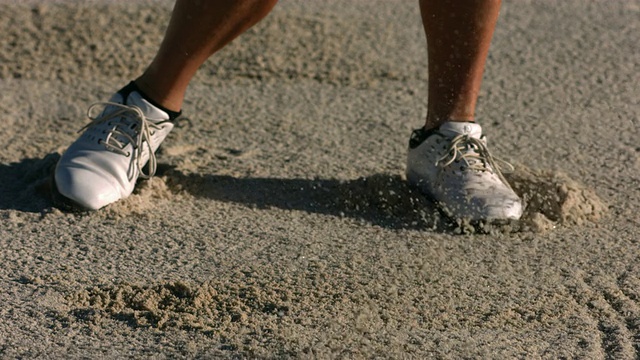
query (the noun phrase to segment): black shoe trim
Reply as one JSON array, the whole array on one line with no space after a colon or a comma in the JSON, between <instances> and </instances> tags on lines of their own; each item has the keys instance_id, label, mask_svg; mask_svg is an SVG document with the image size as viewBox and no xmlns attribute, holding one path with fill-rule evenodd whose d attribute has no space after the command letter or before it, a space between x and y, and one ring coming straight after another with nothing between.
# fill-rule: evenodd
<instances>
[{"instance_id":1,"label":"black shoe trim","mask_svg":"<svg viewBox=\"0 0 640 360\"><path fill-rule=\"evenodd\" d=\"M416 148L430 136L437 133L438 132L437 128L427 130L423 128L419 128L419 129L414 130L411 135L409 143L409 148L412 149Z\"/></svg>"},{"instance_id":2,"label":"black shoe trim","mask_svg":"<svg viewBox=\"0 0 640 360\"><path fill-rule=\"evenodd\" d=\"M413 131L410 139L409 144L410 149L413 149L419 146L423 142L430 136L439 132L439 128L434 128L427 130L423 127ZM463 121L466 123L475 124L475 121Z\"/></svg>"},{"instance_id":3,"label":"black shoe trim","mask_svg":"<svg viewBox=\"0 0 640 360\"><path fill-rule=\"evenodd\" d=\"M182 111L178 111L178 112L170 110L164 107L153 100L147 94L140 90L140 89L134 81L132 81L124 87L117 92L123 97L123 101L126 105L129 96L132 92L136 92L140 94L143 98L154 106L158 108L163 111L169 115L169 120L173 121L179 117L182 113Z\"/></svg>"}]
</instances>

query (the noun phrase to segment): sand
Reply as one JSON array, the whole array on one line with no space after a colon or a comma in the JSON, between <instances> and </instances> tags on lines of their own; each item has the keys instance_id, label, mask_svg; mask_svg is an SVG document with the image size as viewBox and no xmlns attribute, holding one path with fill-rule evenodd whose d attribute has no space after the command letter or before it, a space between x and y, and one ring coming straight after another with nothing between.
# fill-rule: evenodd
<instances>
[{"instance_id":1,"label":"sand","mask_svg":"<svg viewBox=\"0 0 640 360\"><path fill-rule=\"evenodd\" d=\"M56 161L87 121L84 111L93 102L103 100L142 71L159 44L171 10L170 1L0 1L0 110L2 114L0 165L0 358L534 358L637 359L640 355L640 201L638 42L640 8L635 1L506 1L494 38L477 114L496 156L514 163L516 170L507 178L528 204L522 222L478 229L446 220L430 202L405 185L403 176L408 136L426 114L426 51L416 2L410 1L282 1L268 18L206 63L190 86L184 112L187 118L158 151L159 169L157 177L140 183L133 196L94 213L71 213L53 206L48 178Z\"/></svg>"}]
</instances>

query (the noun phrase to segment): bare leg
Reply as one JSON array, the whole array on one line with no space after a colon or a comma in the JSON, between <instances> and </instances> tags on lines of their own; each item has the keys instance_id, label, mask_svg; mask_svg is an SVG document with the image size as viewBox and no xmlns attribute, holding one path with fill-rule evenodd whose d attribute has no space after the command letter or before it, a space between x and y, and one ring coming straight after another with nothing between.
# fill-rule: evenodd
<instances>
[{"instance_id":1,"label":"bare leg","mask_svg":"<svg viewBox=\"0 0 640 360\"><path fill-rule=\"evenodd\" d=\"M420 5L424 28L427 37L429 82L428 113L425 129L436 128L446 121L474 121L476 103L482 79L485 63L502 0L420 0Z\"/></svg>"},{"instance_id":2,"label":"bare leg","mask_svg":"<svg viewBox=\"0 0 640 360\"><path fill-rule=\"evenodd\" d=\"M143 75L136 80L137 86L156 102L168 109L176 111L181 109L185 92L190 81L198 69L210 56L267 15L276 4L278 0L177 0L166 34L159 50L154 59Z\"/></svg>"}]
</instances>

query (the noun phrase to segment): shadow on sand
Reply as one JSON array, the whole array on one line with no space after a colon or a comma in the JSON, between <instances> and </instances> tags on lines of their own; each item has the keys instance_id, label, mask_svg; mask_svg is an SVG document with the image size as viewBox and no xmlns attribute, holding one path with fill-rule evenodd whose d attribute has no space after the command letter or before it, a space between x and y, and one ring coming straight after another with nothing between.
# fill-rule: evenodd
<instances>
[{"instance_id":1,"label":"shadow on sand","mask_svg":"<svg viewBox=\"0 0 640 360\"><path fill-rule=\"evenodd\" d=\"M275 208L287 210L296 210L342 217L349 217L386 228L397 229L427 229L439 231L451 230L455 226L438 212L434 204L408 187L399 175L377 174L353 180L320 179L240 178L229 176L210 174L184 173L167 164L160 164L156 175L165 181L172 193L177 194L185 192L196 197L241 204L250 207L262 209ZM55 206L51 197L50 178L60 154L51 153L40 159L26 159L16 163L0 164L0 181L2 188L0 199L0 210L14 210L39 213L46 212Z\"/></svg>"},{"instance_id":2,"label":"shadow on sand","mask_svg":"<svg viewBox=\"0 0 640 360\"><path fill-rule=\"evenodd\" d=\"M170 166L164 165L159 168L158 175L162 177L173 192L184 191L196 197L209 198L218 201L231 202L262 209L275 208L353 218L386 228L401 229L427 229L444 231L452 228L452 224L440 214L434 203L407 186L406 182L398 175L384 174L377 174L352 180L284 178L240 178L224 175L190 173L186 174Z\"/></svg>"},{"instance_id":3,"label":"shadow on sand","mask_svg":"<svg viewBox=\"0 0 640 360\"><path fill-rule=\"evenodd\" d=\"M25 159L19 162L5 164L0 162L0 210L16 210L26 212L41 213L53 207L53 203L49 191L50 177L57 162L60 157L59 153L51 153L42 158Z\"/></svg>"}]
</instances>

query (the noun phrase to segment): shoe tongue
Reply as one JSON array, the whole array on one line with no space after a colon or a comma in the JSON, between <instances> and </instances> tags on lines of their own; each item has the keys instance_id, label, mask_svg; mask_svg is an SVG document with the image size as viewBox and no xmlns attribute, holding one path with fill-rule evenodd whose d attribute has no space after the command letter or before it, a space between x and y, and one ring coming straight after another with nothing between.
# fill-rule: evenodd
<instances>
[{"instance_id":1,"label":"shoe tongue","mask_svg":"<svg viewBox=\"0 0 640 360\"><path fill-rule=\"evenodd\" d=\"M480 125L476 123L468 122L455 122L451 121L443 124L439 127L439 132L447 137L453 137L464 134L467 134L471 137L476 138L480 138L482 135L482 129Z\"/></svg>"},{"instance_id":2,"label":"shoe tongue","mask_svg":"<svg viewBox=\"0 0 640 360\"><path fill-rule=\"evenodd\" d=\"M147 119L155 122L159 122L169 120L170 116L165 112L152 104L141 96L137 91L133 91L128 94L125 105L135 106L141 109ZM111 101L123 103L122 94L116 93Z\"/></svg>"}]
</instances>

